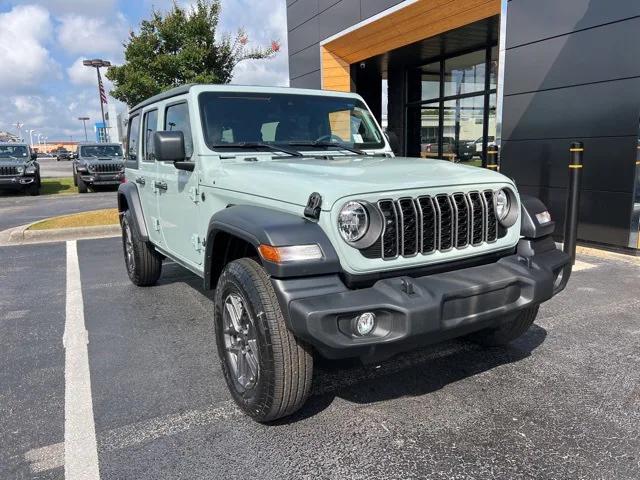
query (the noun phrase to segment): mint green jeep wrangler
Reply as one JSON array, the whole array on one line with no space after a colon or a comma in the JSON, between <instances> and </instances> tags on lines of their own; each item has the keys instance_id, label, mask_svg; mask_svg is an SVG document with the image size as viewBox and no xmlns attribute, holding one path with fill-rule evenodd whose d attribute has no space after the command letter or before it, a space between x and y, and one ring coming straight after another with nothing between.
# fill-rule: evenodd
<instances>
[{"instance_id":1,"label":"mint green jeep wrangler","mask_svg":"<svg viewBox=\"0 0 640 480\"><path fill-rule=\"evenodd\" d=\"M571 272L569 256L558 250L551 236L555 228L543 203L532 197L520 196L512 181L500 173L441 160L395 157L384 134L362 99L357 94L283 88L187 85L151 98L130 110L125 179L118 194L126 269L133 284L146 287L158 282L165 257L202 276L204 289L214 291L213 319L220 362L231 394L243 411L258 421L269 421L292 414L302 406L310 392L315 354L334 359L356 357L365 362L377 362L404 350L465 335L485 345L502 345L524 334L535 319L539 305L563 289Z\"/></svg>"}]
</instances>

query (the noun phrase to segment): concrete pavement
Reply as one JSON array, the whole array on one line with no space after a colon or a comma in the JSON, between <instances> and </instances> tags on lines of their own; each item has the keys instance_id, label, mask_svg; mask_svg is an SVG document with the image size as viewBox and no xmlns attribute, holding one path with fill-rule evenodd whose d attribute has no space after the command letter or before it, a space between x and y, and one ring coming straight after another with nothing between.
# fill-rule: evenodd
<instances>
[{"instance_id":1,"label":"concrete pavement","mask_svg":"<svg viewBox=\"0 0 640 480\"><path fill-rule=\"evenodd\" d=\"M542 307L536 326L510 347L485 350L465 341L451 342L404 355L377 366L364 367L342 363L319 362L310 399L300 414L271 426L258 425L239 413L231 401L222 378L215 349L210 300L200 288L200 279L169 261L157 287L136 289L128 280L123 266L121 242L117 239L79 241L77 249L83 314L89 342L87 353L100 478L278 479L509 478L536 478L639 479L640 359L640 301L637 297L638 266L631 262L582 256L566 292ZM0 435L0 478L62 478L64 467L64 352L62 339L70 298L65 278L68 267L65 243L0 248Z\"/></svg>"}]
</instances>

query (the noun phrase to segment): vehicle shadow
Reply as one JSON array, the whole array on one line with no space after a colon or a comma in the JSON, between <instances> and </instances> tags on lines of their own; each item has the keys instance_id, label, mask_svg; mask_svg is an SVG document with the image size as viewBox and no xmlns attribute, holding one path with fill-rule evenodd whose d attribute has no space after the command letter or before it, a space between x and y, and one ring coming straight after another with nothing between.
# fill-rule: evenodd
<instances>
[{"instance_id":1,"label":"vehicle shadow","mask_svg":"<svg viewBox=\"0 0 640 480\"><path fill-rule=\"evenodd\" d=\"M314 416L330 406L336 397L358 404L371 404L409 396L414 397L428 395L448 385L509 363L514 363L526 358L545 341L548 332L543 328L534 324L525 335L508 346L502 347L484 348L465 339L458 339L396 356L380 364L368 365L364 366L353 361L329 361L321 358L316 362L311 396L303 408L293 415L275 422L282 425L293 423Z\"/></svg>"}]
</instances>

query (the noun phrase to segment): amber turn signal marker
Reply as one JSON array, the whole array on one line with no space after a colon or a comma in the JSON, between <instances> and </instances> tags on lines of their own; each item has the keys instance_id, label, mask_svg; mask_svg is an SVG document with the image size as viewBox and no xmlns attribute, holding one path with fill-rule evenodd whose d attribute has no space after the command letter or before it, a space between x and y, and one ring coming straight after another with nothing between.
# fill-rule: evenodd
<instances>
[{"instance_id":1,"label":"amber turn signal marker","mask_svg":"<svg viewBox=\"0 0 640 480\"><path fill-rule=\"evenodd\" d=\"M259 247L259 253L263 259L275 263L281 263L281 258L280 253L277 248L269 245L261 244Z\"/></svg>"}]
</instances>

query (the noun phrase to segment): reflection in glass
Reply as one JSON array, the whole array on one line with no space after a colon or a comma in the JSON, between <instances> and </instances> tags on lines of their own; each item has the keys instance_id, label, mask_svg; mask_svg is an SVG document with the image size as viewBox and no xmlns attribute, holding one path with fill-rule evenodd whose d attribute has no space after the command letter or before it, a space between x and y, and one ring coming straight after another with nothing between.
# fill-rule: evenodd
<instances>
[{"instance_id":1,"label":"reflection in glass","mask_svg":"<svg viewBox=\"0 0 640 480\"><path fill-rule=\"evenodd\" d=\"M445 60L444 81L444 95L449 96L466 94L485 90L486 60L486 50L480 50L478 51ZM493 81L495 86L495 74Z\"/></svg>"},{"instance_id":2,"label":"reflection in glass","mask_svg":"<svg viewBox=\"0 0 640 480\"><path fill-rule=\"evenodd\" d=\"M637 146L635 159L636 163L635 188L634 201L634 205L632 214L631 223L629 243L629 247L633 248L640 249L640 133L637 144Z\"/></svg>"},{"instance_id":3,"label":"reflection in glass","mask_svg":"<svg viewBox=\"0 0 640 480\"><path fill-rule=\"evenodd\" d=\"M422 101L436 99L440 97L440 62L430 64L426 65L421 68L421 97Z\"/></svg>"},{"instance_id":4,"label":"reflection in glass","mask_svg":"<svg viewBox=\"0 0 640 480\"><path fill-rule=\"evenodd\" d=\"M433 104L422 109L421 113L420 144L420 155L424 158L441 158L441 154L438 143L439 133L439 104Z\"/></svg>"},{"instance_id":5,"label":"reflection in glass","mask_svg":"<svg viewBox=\"0 0 640 480\"><path fill-rule=\"evenodd\" d=\"M482 146L484 120L484 95L446 101L444 105L444 112L442 148L444 157L454 161L467 162L482 154L482 147L478 153L477 148L478 143Z\"/></svg>"}]
</instances>

